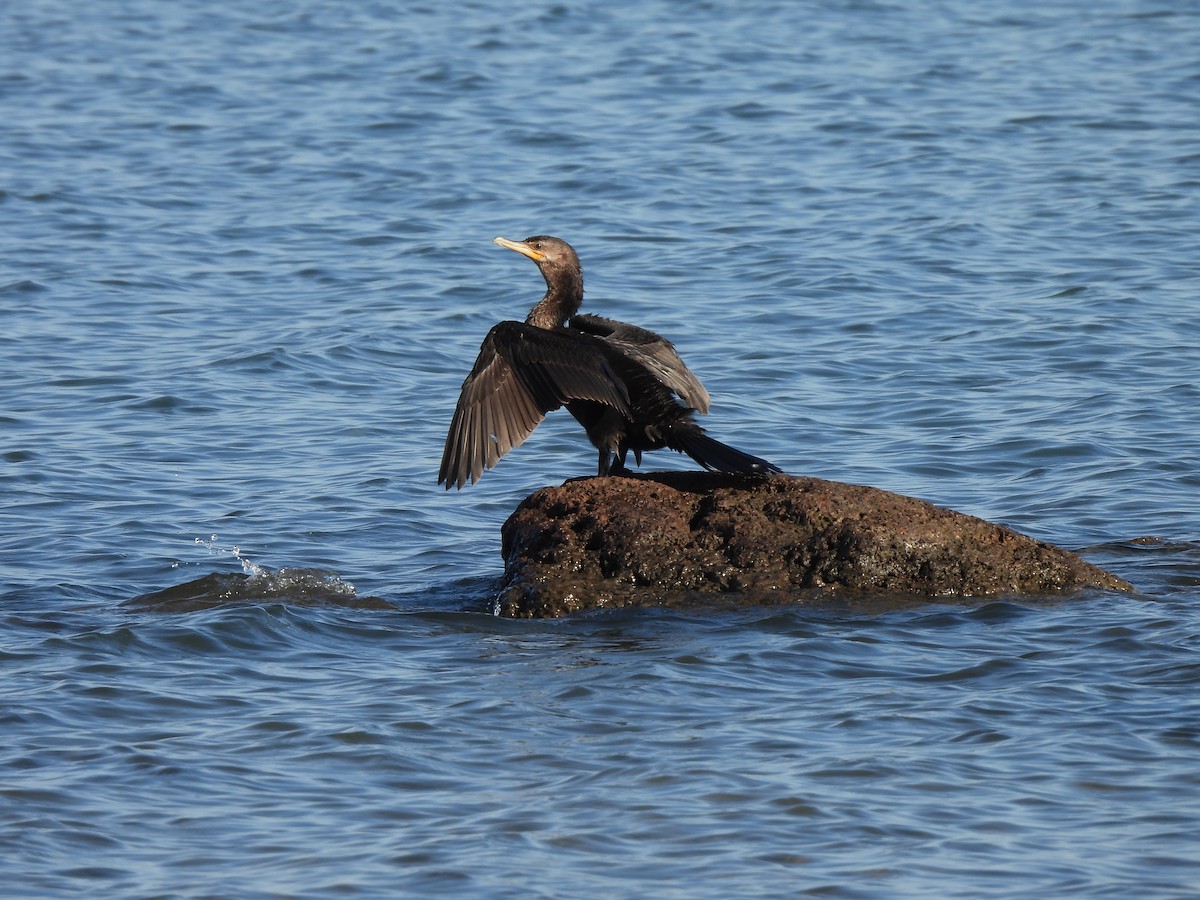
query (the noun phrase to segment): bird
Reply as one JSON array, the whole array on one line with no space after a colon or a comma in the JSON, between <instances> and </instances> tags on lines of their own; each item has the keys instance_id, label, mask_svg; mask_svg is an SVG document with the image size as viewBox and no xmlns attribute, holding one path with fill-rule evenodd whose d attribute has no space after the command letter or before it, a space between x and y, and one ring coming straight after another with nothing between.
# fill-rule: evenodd
<instances>
[{"instance_id":1,"label":"bird","mask_svg":"<svg viewBox=\"0 0 1200 900\"><path fill-rule=\"evenodd\" d=\"M524 442L548 413L563 406L581 424L598 453L597 476L624 474L629 451L640 467L643 452L665 447L688 455L707 470L760 476L781 471L776 465L710 438L693 416L709 412L710 396L667 339L647 329L594 315L578 314L583 298L583 274L576 251L564 240L548 235L535 235L519 241L498 237L492 243L524 255L537 265L546 283L546 293L522 322L502 321L487 332L474 365L464 381L447 434L437 482L447 489L473 484L511 450Z\"/></svg>"}]
</instances>

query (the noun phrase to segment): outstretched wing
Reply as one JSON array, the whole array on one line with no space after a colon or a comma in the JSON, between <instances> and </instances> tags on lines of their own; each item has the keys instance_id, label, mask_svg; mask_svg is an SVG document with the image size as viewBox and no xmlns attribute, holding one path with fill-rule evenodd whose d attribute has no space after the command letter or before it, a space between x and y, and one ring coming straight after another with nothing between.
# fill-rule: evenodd
<instances>
[{"instance_id":1,"label":"outstretched wing","mask_svg":"<svg viewBox=\"0 0 1200 900\"><path fill-rule=\"evenodd\" d=\"M469 481L473 484L508 452L525 441L547 413L572 400L590 400L612 407L626 416L630 415L628 389L611 367L603 347L586 336L543 329L517 322L501 322L487 334L475 363L464 384L449 428L437 483L461 488Z\"/></svg>"},{"instance_id":2,"label":"outstretched wing","mask_svg":"<svg viewBox=\"0 0 1200 900\"><path fill-rule=\"evenodd\" d=\"M630 359L649 370L661 383L676 393L685 404L701 414L708 413L711 398L700 381L682 361L671 342L651 331L622 322L588 314L581 314L570 318L569 326L600 338Z\"/></svg>"}]
</instances>

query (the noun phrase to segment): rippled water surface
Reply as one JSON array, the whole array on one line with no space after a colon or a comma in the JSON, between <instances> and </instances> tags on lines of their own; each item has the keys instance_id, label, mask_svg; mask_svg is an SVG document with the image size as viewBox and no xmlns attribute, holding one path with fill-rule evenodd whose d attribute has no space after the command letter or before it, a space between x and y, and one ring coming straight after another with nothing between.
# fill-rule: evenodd
<instances>
[{"instance_id":1,"label":"rippled water surface","mask_svg":"<svg viewBox=\"0 0 1200 900\"><path fill-rule=\"evenodd\" d=\"M1200 350L1200 16L1186 3L582 3L568 4L38 3L0 5L0 872L10 896L898 896L1190 896L1200 881ZM668 334L713 393L712 433L795 472L879 486L982 516L1073 549L1135 583L1139 592L876 610L788 608L594 614L542 624L497 620L486 613L500 573L499 524L531 489L591 471L595 458L569 417L553 418L474 488L446 495L433 482L457 388L490 324L523 315L542 287L534 267L490 239L559 233L581 251L591 309ZM200 580L208 593L148 607L126 601Z\"/></svg>"}]
</instances>

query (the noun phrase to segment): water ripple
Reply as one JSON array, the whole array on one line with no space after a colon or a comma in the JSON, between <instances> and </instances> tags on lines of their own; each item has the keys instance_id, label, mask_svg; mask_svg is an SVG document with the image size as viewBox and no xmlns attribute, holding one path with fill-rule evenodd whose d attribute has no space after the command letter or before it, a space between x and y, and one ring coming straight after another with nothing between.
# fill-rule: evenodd
<instances>
[{"instance_id":1,"label":"water ripple","mask_svg":"<svg viewBox=\"0 0 1200 900\"><path fill-rule=\"evenodd\" d=\"M1196 290L1196 16L1187 11L885 3L490 7L412 6L401 17L377 6L127 4L120 13L51 1L0 7L0 96L6 101L1 274L0 658L5 746L0 752L0 867L31 896L162 896L432 892L487 896L647 893L658 895L1189 895L1197 878L1196 592L1200 589ZM1137 584L1140 593L964 605L616 612L536 624L488 616L500 569L498 527L521 496L595 465L571 421L552 418L476 487L447 495L432 482L455 393L489 326L522 315L543 288L535 270L489 240L538 232L562 233L582 251L590 309L667 333L713 392L712 433L801 473L881 486L992 519L1082 552Z\"/></svg>"}]
</instances>

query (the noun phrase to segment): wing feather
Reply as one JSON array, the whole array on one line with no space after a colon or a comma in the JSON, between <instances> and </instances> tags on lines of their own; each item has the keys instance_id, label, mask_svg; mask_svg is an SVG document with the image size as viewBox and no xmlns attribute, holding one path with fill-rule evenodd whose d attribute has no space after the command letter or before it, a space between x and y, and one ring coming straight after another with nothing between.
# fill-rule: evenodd
<instances>
[{"instance_id":1,"label":"wing feather","mask_svg":"<svg viewBox=\"0 0 1200 900\"><path fill-rule=\"evenodd\" d=\"M483 424L482 437L486 453L484 459L484 463L487 468L492 468L499 459L497 429L495 404L484 404L479 410Z\"/></svg>"},{"instance_id":2,"label":"wing feather","mask_svg":"<svg viewBox=\"0 0 1200 900\"><path fill-rule=\"evenodd\" d=\"M654 332L626 323L588 314L573 316L568 325L599 338L615 348L627 358L646 368L664 385L677 394L684 403L701 414L708 413L711 400L709 394L700 381L683 362L671 342Z\"/></svg>"},{"instance_id":3,"label":"wing feather","mask_svg":"<svg viewBox=\"0 0 1200 900\"><path fill-rule=\"evenodd\" d=\"M461 488L469 481L474 483L512 449L523 443L547 413L572 400L589 400L608 406L629 417L629 391L609 360L614 350L592 336L562 331L551 331L516 322L502 322L490 331L464 384L449 428L439 472L439 484Z\"/></svg>"}]
</instances>

